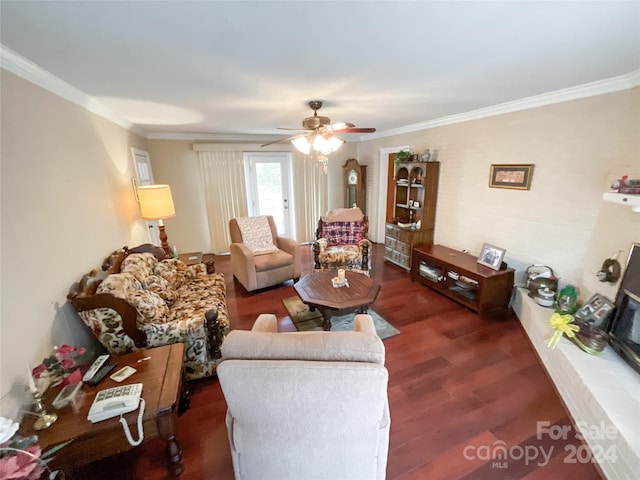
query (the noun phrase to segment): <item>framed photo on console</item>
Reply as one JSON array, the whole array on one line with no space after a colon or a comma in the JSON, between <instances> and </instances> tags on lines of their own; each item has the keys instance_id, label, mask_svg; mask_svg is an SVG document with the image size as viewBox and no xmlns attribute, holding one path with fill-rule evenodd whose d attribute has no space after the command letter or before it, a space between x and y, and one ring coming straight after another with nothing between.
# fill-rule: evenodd
<instances>
[{"instance_id":1,"label":"framed photo on console","mask_svg":"<svg viewBox=\"0 0 640 480\"><path fill-rule=\"evenodd\" d=\"M581 307L575 315L575 317L589 324L594 327L604 329L607 321L614 307L613 303L601 295L596 293L589 300L583 307Z\"/></svg>"},{"instance_id":2,"label":"framed photo on console","mask_svg":"<svg viewBox=\"0 0 640 480\"><path fill-rule=\"evenodd\" d=\"M482 249L478 258L477 263L486 266L495 270L500 270L502 263L506 250L489 244L484 242Z\"/></svg>"}]
</instances>

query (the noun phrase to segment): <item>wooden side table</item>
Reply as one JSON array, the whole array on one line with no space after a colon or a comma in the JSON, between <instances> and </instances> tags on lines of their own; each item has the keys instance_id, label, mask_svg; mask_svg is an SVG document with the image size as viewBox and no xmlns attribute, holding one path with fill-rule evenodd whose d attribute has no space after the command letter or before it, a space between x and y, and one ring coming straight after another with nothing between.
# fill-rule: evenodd
<instances>
[{"instance_id":1,"label":"wooden side table","mask_svg":"<svg viewBox=\"0 0 640 480\"><path fill-rule=\"evenodd\" d=\"M189 253L181 254L177 258L187 265L192 265L200 263L204 263L206 265L207 271L210 274L215 273L215 263L210 254L205 258L202 252L193 252Z\"/></svg>"},{"instance_id":2,"label":"wooden side table","mask_svg":"<svg viewBox=\"0 0 640 480\"><path fill-rule=\"evenodd\" d=\"M173 345L141 350L115 358L117 364L112 373L126 365L132 366L138 371L119 384L107 376L95 388L84 384L76 399L75 404L56 411L59 419L47 429L38 431L32 429L33 422L28 417L21 427L21 435L38 435L40 445L44 451L69 440L74 440L54 455L53 468L69 471L88 463L134 448L128 443L118 416L93 424L87 418L88 411L97 393L102 390L116 386L133 383L143 383L142 397L146 404L143 420L144 438L145 442L154 437L159 437L166 441L168 468L171 474L180 475L183 471L181 446L176 436L177 411L182 391L182 376L184 344L178 343ZM124 416L136 439L136 425L139 409ZM45 402L47 411L54 411L51 402L58 392L57 387L45 392Z\"/></svg>"},{"instance_id":3,"label":"wooden side table","mask_svg":"<svg viewBox=\"0 0 640 480\"><path fill-rule=\"evenodd\" d=\"M178 258L184 263L187 265L192 265L197 264L202 262L203 254L202 252L193 252L189 253L179 254Z\"/></svg>"}]
</instances>

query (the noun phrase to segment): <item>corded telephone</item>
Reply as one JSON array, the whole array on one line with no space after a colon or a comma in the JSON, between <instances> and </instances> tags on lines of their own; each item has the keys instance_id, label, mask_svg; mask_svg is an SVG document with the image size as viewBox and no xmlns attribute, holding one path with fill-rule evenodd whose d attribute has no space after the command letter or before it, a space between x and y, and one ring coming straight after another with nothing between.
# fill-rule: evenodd
<instances>
[{"instance_id":1,"label":"corded telephone","mask_svg":"<svg viewBox=\"0 0 640 480\"><path fill-rule=\"evenodd\" d=\"M97 395L88 413L87 419L94 423L99 422L120 415L120 422L123 426L127 439L132 446L136 446L140 444L144 437L142 426L142 421L145 405L144 399L141 398L143 383L138 383L119 386L100 391ZM140 405L140 412L138 416L138 431L139 439L135 441L132 439L129 427L122 415L136 410Z\"/></svg>"}]
</instances>

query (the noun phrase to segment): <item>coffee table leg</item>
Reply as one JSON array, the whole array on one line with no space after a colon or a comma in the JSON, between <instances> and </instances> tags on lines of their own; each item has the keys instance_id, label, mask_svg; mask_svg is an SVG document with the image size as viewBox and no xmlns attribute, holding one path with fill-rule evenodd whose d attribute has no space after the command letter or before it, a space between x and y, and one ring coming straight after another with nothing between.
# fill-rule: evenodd
<instances>
[{"instance_id":1,"label":"coffee table leg","mask_svg":"<svg viewBox=\"0 0 640 480\"><path fill-rule=\"evenodd\" d=\"M328 309L324 309L322 313L323 315L323 322L322 326L324 331L330 331L331 329L331 314L329 310Z\"/></svg>"},{"instance_id":2,"label":"coffee table leg","mask_svg":"<svg viewBox=\"0 0 640 480\"><path fill-rule=\"evenodd\" d=\"M182 450L179 442L175 434L175 417L173 413L158 416L156 420L160 437L167 442L166 453L167 451L168 468L171 474L178 476L183 473L183 467Z\"/></svg>"}]
</instances>

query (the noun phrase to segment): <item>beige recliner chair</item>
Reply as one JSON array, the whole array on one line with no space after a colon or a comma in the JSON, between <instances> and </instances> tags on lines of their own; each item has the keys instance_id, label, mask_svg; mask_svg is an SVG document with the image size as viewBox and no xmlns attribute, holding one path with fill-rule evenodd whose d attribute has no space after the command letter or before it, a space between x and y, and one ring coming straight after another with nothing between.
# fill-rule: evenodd
<instances>
[{"instance_id":1,"label":"beige recliner chair","mask_svg":"<svg viewBox=\"0 0 640 480\"><path fill-rule=\"evenodd\" d=\"M299 243L292 239L279 236L272 216L233 218L229 223L231 242L230 249L231 263L234 277L242 284L247 291L252 291L279 284L291 279L297 282L301 273L301 256Z\"/></svg>"},{"instance_id":2,"label":"beige recliner chair","mask_svg":"<svg viewBox=\"0 0 640 480\"><path fill-rule=\"evenodd\" d=\"M297 480L301 479L362 480L384 479L386 474L390 423L387 391L388 373L384 365L385 350L369 315L356 315L353 332L310 332L278 333L276 316L264 314L258 317L251 331L233 330L226 338L222 348L222 362L218 365L217 372L228 407L226 420L236 480Z\"/></svg>"}]
</instances>

